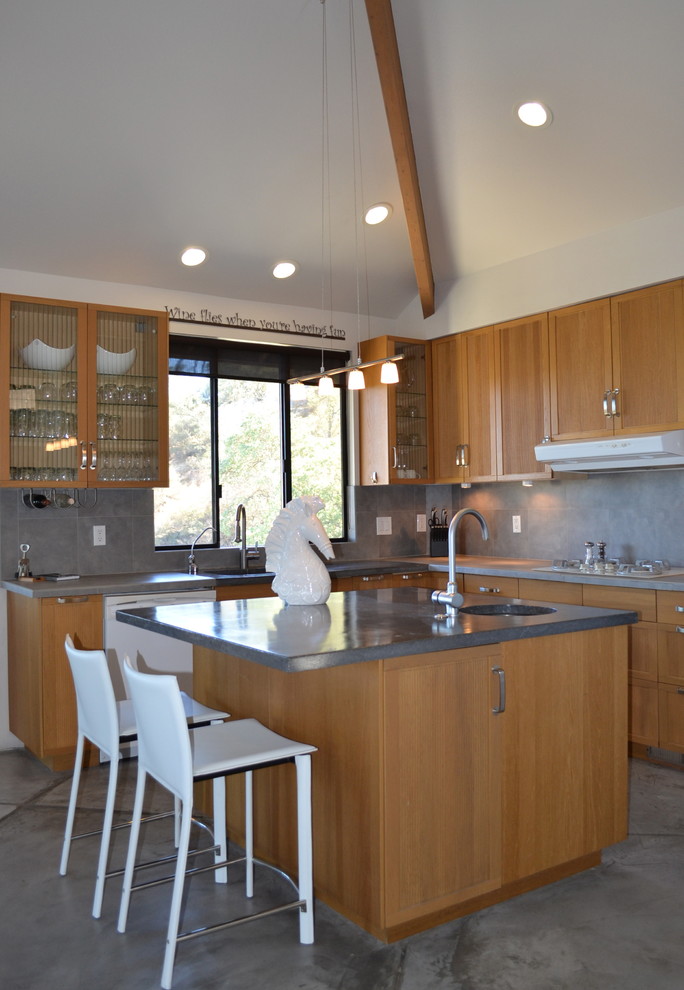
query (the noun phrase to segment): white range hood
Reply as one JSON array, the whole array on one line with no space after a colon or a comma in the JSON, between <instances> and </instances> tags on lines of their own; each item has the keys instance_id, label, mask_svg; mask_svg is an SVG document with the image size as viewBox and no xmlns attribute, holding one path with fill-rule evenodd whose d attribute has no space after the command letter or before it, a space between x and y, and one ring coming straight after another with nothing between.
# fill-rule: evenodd
<instances>
[{"instance_id":1,"label":"white range hood","mask_svg":"<svg viewBox=\"0 0 684 990\"><path fill-rule=\"evenodd\" d=\"M537 460L550 466L554 472L603 472L643 470L661 467L684 467L684 429L667 432L586 440L547 442L535 446L535 455Z\"/></svg>"}]
</instances>

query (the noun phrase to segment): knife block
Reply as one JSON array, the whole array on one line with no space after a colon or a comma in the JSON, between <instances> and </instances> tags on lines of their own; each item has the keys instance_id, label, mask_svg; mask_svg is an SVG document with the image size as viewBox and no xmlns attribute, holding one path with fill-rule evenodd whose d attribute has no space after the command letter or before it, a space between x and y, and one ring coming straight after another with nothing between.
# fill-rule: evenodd
<instances>
[{"instance_id":1,"label":"knife block","mask_svg":"<svg viewBox=\"0 0 684 990\"><path fill-rule=\"evenodd\" d=\"M439 526L433 526L430 530L430 556L435 557L439 557L448 556L448 526Z\"/></svg>"}]
</instances>

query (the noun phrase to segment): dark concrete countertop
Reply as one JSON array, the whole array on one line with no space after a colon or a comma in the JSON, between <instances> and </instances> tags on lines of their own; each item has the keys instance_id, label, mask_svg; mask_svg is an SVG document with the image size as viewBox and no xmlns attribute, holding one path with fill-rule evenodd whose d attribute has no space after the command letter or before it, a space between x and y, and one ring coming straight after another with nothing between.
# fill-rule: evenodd
<instances>
[{"instance_id":1,"label":"dark concrete countertop","mask_svg":"<svg viewBox=\"0 0 684 990\"><path fill-rule=\"evenodd\" d=\"M561 571L540 571L536 568L551 566L551 560L504 558L480 556L458 555L456 559L456 573L473 573L491 576L524 578L534 580L558 581L564 583L607 585L616 587L684 591L684 575L668 576L667 572L660 576L629 578L614 576L593 576L588 574L568 573ZM444 557L426 557L411 558L422 567L429 566L430 570L448 572L448 559Z\"/></svg>"},{"instance_id":2,"label":"dark concrete countertop","mask_svg":"<svg viewBox=\"0 0 684 990\"><path fill-rule=\"evenodd\" d=\"M333 593L324 606L287 606L275 598L189 604L117 611L119 621L287 672L305 671L364 661L421 654L633 623L638 615L631 611L553 604L554 613L534 616L479 616L460 613L451 624L435 619L435 613L445 611L432 603L429 589L400 588L374 591ZM482 604L482 595L466 595L466 604Z\"/></svg>"},{"instance_id":3,"label":"dark concrete countertop","mask_svg":"<svg viewBox=\"0 0 684 990\"><path fill-rule=\"evenodd\" d=\"M208 568L202 573L192 576L182 572L166 572L111 574L81 577L74 581L16 580L2 581L2 587L6 590L34 598L100 594L107 595L139 594L195 590L227 586L272 583L274 573L261 571L244 572ZM428 566L423 562L388 559L369 560L334 560L326 564L332 576L351 576L386 573L424 571Z\"/></svg>"}]
</instances>

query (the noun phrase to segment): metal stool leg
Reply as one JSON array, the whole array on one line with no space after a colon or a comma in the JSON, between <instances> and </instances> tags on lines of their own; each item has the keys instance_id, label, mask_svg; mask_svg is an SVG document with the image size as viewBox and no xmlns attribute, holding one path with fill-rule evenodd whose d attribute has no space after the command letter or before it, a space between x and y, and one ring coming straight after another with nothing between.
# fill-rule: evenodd
<instances>
[{"instance_id":1,"label":"metal stool leg","mask_svg":"<svg viewBox=\"0 0 684 990\"><path fill-rule=\"evenodd\" d=\"M68 810L59 872L63 877L67 872L73 829L84 751L84 733L78 732L77 744Z\"/></svg>"},{"instance_id":2,"label":"metal stool leg","mask_svg":"<svg viewBox=\"0 0 684 990\"><path fill-rule=\"evenodd\" d=\"M312 834L311 809L311 760L309 754L295 756L297 784L298 856L299 884L299 898L305 901L305 906L300 909L300 942L304 944L312 944L314 940Z\"/></svg>"}]
</instances>

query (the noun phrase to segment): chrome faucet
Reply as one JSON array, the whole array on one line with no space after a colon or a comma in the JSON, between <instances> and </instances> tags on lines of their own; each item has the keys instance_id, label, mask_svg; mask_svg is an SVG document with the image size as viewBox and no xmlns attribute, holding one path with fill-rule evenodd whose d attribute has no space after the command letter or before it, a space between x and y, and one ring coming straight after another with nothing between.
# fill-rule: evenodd
<instances>
[{"instance_id":1,"label":"chrome faucet","mask_svg":"<svg viewBox=\"0 0 684 990\"><path fill-rule=\"evenodd\" d=\"M451 520L448 531L448 551L449 565L448 582L446 591L434 591L432 595L433 602L445 605L447 615L457 613L464 600L462 595L457 591L456 572L456 554L457 532L459 524L463 517L467 515L474 515L480 523L483 540L489 540L489 534L488 527L485 519L477 510L470 508L465 508L458 511Z\"/></svg>"},{"instance_id":2,"label":"chrome faucet","mask_svg":"<svg viewBox=\"0 0 684 990\"><path fill-rule=\"evenodd\" d=\"M244 504L240 503L237 507L235 521L234 543L240 543L240 569L244 571L247 567L247 549L246 536L247 526L246 509Z\"/></svg>"},{"instance_id":3,"label":"chrome faucet","mask_svg":"<svg viewBox=\"0 0 684 990\"><path fill-rule=\"evenodd\" d=\"M188 574L193 576L197 574L197 567L195 555L195 546L198 541L206 532L211 531L217 533L216 529L212 526L207 526L194 540L192 544L191 551L188 557Z\"/></svg>"}]
</instances>

